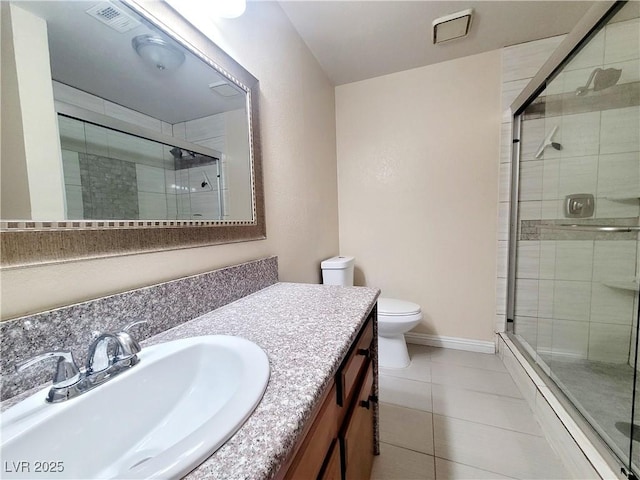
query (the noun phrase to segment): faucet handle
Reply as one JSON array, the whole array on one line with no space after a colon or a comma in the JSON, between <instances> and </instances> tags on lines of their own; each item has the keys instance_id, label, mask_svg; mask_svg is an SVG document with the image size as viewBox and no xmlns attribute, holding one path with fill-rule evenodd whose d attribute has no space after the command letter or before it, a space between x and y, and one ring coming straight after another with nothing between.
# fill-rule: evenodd
<instances>
[{"instance_id":1,"label":"faucet handle","mask_svg":"<svg viewBox=\"0 0 640 480\"><path fill-rule=\"evenodd\" d=\"M131 328L141 324L145 324L149 322L143 320L132 323L123 328L120 332L115 333L123 349L122 356L126 357L134 355L141 351L141 347L135 338L128 333Z\"/></svg>"},{"instance_id":2,"label":"faucet handle","mask_svg":"<svg viewBox=\"0 0 640 480\"><path fill-rule=\"evenodd\" d=\"M53 383L54 387L59 388L70 386L78 382L80 378L80 373L72 353L68 351L51 351L36 356L32 358L16 364L15 368L17 372L21 372L26 369L38 363L52 359L57 358L57 363L56 372L53 379Z\"/></svg>"}]
</instances>

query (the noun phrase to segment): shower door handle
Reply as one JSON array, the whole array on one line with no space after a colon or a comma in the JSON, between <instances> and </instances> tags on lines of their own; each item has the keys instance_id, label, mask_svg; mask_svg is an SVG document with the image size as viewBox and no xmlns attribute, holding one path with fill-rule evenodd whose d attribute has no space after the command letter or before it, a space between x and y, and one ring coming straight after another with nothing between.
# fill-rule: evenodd
<instances>
[{"instance_id":1,"label":"shower door handle","mask_svg":"<svg viewBox=\"0 0 640 480\"><path fill-rule=\"evenodd\" d=\"M544 225L545 224L537 226L541 229L570 231L593 232L623 233L632 232L640 232L640 226L625 226L603 225L590 225L568 224Z\"/></svg>"}]
</instances>

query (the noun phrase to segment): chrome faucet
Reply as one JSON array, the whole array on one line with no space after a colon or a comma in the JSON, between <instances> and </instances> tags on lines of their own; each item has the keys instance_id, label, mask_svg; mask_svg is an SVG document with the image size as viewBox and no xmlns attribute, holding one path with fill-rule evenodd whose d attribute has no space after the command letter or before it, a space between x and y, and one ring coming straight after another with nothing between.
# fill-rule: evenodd
<instances>
[{"instance_id":1,"label":"chrome faucet","mask_svg":"<svg viewBox=\"0 0 640 480\"><path fill-rule=\"evenodd\" d=\"M85 369L81 371L78 367L71 352L63 351L47 352L20 363L16 364L16 371L20 372L42 361L58 358L57 366L52 385L47 397L47 402L56 403L73 398L98 386L138 363L139 360L137 356L141 349L140 345L128 332L132 327L148 322L140 321L129 325L118 332L112 333L102 333L90 345Z\"/></svg>"}]
</instances>

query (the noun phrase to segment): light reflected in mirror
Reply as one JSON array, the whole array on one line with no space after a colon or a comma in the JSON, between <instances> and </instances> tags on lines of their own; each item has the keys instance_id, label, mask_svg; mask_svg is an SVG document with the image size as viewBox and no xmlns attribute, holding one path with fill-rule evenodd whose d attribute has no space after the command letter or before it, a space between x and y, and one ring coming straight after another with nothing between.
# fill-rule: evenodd
<instances>
[{"instance_id":1,"label":"light reflected in mirror","mask_svg":"<svg viewBox=\"0 0 640 480\"><path fill-rule=\"evenodd\" d=\"M18 193L2 199L2 220L64 221L69 220L190 220L255 222L255 202L252 168L248 88L217 71L151 23L120 2L42 1L12 3L9 11L14 37L18 30L30 32L30 39L12 38L13 53L6 51L3 40L3 69L10 59L18 80L15 87L19 104L14 107L27 114L14 117L27 147L9 157L14 169L3 169L3 189L9 182ZM22 81L31 63L25 56L50 61L50 76L36 81ZM46 65L40 65L37 72L43 76L48 70ZM28 142L37 142L37 148L30 148ZM55 115L44 110L55 108ZM40 99L35 103L24 98Z\"/></svg>"}]
</instances>

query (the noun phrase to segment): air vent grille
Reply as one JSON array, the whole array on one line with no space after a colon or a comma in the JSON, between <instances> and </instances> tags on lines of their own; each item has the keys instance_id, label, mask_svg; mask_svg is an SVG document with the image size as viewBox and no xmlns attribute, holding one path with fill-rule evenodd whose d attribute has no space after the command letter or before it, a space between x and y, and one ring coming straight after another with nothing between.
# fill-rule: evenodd
<instances>
[{"instance_id":1,"label":"air vent grille","mask_svg":"<svg viewBox=\"0 0 640 480\"><path fill-rule=\"evenodd\" d=\"M97 12L97 15L103 17L105 20L110 21L115 19L116 18L121 16L121 14L111 6L107 6L109 7L102 9Z\"/></svg>"},{"instance_id":2,"label":"air vent grille","mask_svg":"<svg viewBox=\"0 0 640 480\"><path fill-rule=\"evenodd\" d=\"M133 29L141 24L139 21L119 8L109 2L102 2L87 10L86 13L97 19L104 24L121 33L123 33Z\"/></svg>"},{"instance_id":3,"label":"air vent grille","mask_svg":"<svg viewBox=\"0 0 640 480\"><path fill-rule=\"evenodd\" d=\"M210 90L224 97L229 97L239 95L241 91L239 91L224 80L221 80L210 84L209 85Z\"/></svg>"}]
</instances>

